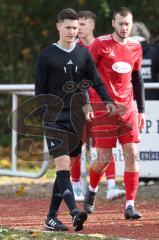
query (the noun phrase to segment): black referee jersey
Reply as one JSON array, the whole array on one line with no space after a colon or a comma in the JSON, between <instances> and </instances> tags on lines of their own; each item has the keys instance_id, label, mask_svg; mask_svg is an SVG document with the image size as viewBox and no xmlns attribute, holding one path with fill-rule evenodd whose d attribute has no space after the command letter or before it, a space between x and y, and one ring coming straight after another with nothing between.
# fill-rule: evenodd
<instances>
[{"instance_id":1,"label":"black referee jersey","mask_svg":"<svg viewBox=\"0 0 159 240\"><path fill-rule=\"evenodd\" d=\"M92 86L97 92L104 101L111 101L107 94L100 79L98 74L94 63L88 51L85 47L81 46L75 44L73 48L68 50L63 48L57 44L53 44L43 50L38 58L36 66L36 76L35 91L36 95L47 94L52 94L57 96L63 99L64 107L62 108L66 109L70 108L70 101L73 95L78 92L78 93L84 90L88 89L88 85Z\"/></svg>"}]
</instances>

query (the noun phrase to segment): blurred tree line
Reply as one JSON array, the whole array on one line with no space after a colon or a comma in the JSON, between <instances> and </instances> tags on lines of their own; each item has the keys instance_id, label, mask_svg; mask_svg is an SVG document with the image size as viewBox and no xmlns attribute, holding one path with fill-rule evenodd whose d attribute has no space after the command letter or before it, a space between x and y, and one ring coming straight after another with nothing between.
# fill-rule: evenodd
<instances>
[{"instance_id":1,"label":"blurred tree line","mask_svg":"<svg viewBox=\"0 0 159 240\"><path fill-rule=\"evenodd\" d=\"M28 83L34 83L34 74L35 62L38 55L42 48L57 40L58 37L55 24L56 22L56 17L59 11L63 8L70 7L78 10L88 9L93 11L98 15L95 36L105 33L108 33L112 31L111 25L112 13L115 7L124 5L132 9L135 21L143 21L147 26L151 32L153 37L159 34L159 23L158 19L159 13L159 7L158 9L159 0L149 1L151 0L136 0L132 1L128 0L104 0L61 0L0 0L0 51L1 55L0 60L0 78L1 84ZM6 114L5 116L6 109L8 110L10 102L5 96L0 98L0 132L1 134L7 131ZM1 113L3 108L3 114Z\"/></svg>"}]
</instances>

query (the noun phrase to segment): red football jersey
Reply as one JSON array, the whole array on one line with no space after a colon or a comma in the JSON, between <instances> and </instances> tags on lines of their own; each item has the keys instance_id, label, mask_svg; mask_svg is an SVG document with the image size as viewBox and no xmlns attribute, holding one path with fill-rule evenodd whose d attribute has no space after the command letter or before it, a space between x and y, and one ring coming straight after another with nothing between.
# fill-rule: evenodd
<instances>
[{"instance_id":1,"label":"red football jersey","mask_svg":"<svg viewBox=\"0 0 159 240\"><path fill-rule=\"evenodd\" d=\"M79 37L78 39L77 37L76 42L78 45L86 47L88 50L90 46L91 45L85 45L84 42L83 43Z\"/></svg>"},{"instance_id":2,"label":"red football jersey","mask_svg":"<svg viewBox=\"0 0 159 240\"><path fill-rule=\"evenodd\" d=\"M89 50L94 60L98 70L100 76L106 86L108 93L116 103L121 103L129 109L133 101L133 90L131 81L131 77L132 71L140 70L141 66L142 56L142 49L140 43L135 40L131 38L128 38L128 42L126 44L122 44L118 42L113 39L111 34L107 35L104 35L97 38L90 47ZM96 95L94 98L94 102L100 101L100 98Z\"/></svg>"}]
</instances>

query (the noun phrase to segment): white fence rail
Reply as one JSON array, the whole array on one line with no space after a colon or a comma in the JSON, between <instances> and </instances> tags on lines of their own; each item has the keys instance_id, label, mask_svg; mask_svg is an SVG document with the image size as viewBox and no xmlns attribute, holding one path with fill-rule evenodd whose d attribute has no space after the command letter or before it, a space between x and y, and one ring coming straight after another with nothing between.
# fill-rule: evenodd
<instances>
[{"instance_id":1,"label":"white fence rail","mask_svg":"<svg viewBox=\"0 0 159 240\"><path fill-rule=\"evenodd\" d=\"M25 177L30 178L39 178L44 175L48 167L48 155L46 154L44 154L44 161L43 161L40 169L39 172L33 172L21 171L17 169L17 156L15 150L15 149L17 145L17 141L18 133L12 127L12 154L11 159L12 164L11 169L1 169L0 167L0 175L9 176ZM15 85L9 84L3 84L5 85L0 85L0 93L11 94L12 94L12 111L14 111L18 106L18 96L21 95L33 96L35 87L34 84L13 84ZM12 125L18 124L17 123L17 118L16 114L12 115L14 116L12 120ZM47 148L45 138L44 140L44 153L48 151L46 151Z\"/></svg>"}]
</instances>

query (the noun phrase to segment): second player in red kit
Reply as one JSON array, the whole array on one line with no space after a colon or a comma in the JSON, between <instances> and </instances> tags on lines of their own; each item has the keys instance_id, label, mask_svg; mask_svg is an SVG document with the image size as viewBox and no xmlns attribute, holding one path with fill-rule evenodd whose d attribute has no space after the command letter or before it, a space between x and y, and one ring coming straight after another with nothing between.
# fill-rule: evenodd
<instances>
[{"instance_id":1,"label":"second player in red kit","mask_svg":"<svg viewBox=\"0 0 159 240\"><path fill-rule=\"evenodd\" d=\"M97 187L104 170L111 158L112 154L112 148L116 147L117 138L122 146L125 160L125 166L124 179L126 191L126 203L124 215L126 219L137 219L142 216L135 210L134 203L138 187L139 173L139 169L138 162L136 158L137 154L137 144L139 141L139 130L143 128L145 120L144 109L144 90L143 81L140 73L142 57L142 49L139 43L128 37L132 27L133 19L131 10L125 7L120 7L114 11L112 25L114 29L113 33L99 37L95 40L89 49L95 62L99 73L103 81L107 88L109 94L114 101L125 109L125 114L117 114L115 118L104 118L108 123L112 121L119 127L122 121L123 130L118 129L115 135L112 135L105 131L105 137L104 134L95 138L95 145L98 150L98 159L92 164L91 169L90 180L95 179L93 188L89 186L86 196L84 206L85 210L90 213L94 210L95 194L94 189ZM98 102L102 102L99 98Z\"/></svg>"}]
</instances>

